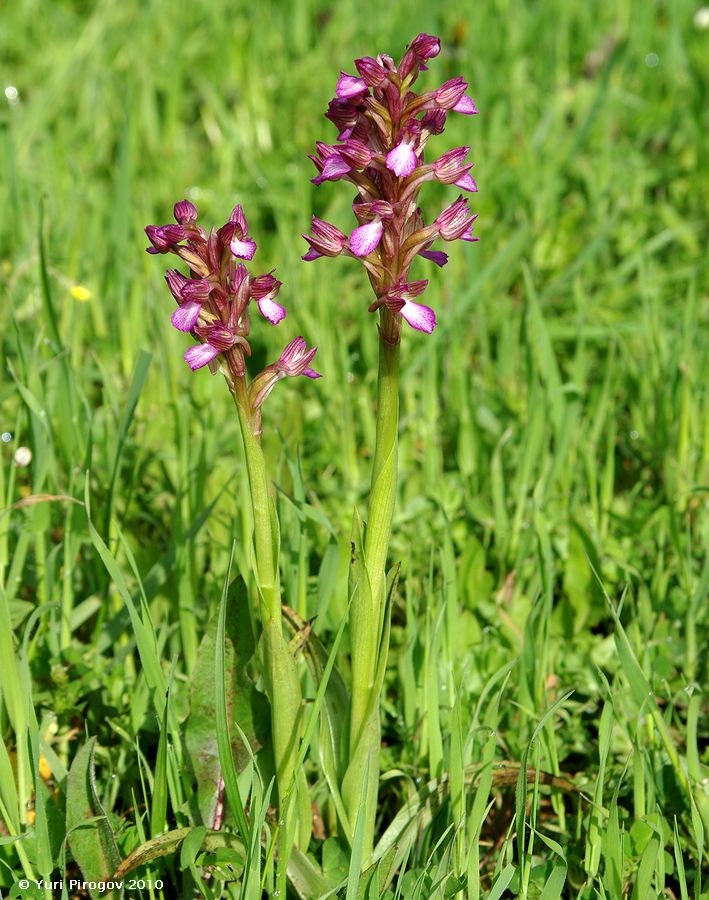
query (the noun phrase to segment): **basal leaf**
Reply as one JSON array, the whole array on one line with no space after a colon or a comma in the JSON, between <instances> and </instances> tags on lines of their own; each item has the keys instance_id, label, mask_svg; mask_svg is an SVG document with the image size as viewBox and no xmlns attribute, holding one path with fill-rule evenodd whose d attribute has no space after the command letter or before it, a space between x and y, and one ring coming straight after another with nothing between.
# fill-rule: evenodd
<instances>
[{"instance_id":1,"label":"basal leaf","mask_svg":"<svg viewBox=\"0 0 709 900\"><path fill-rule=\"evenodd\" d=\"M96 792L94 768L94 751L96 739L92 737L74 758L67 778L66 827L70 849L87 882L101 882L110 881L121 861L114 835ZM123 896L123 890L105 891L91 890L92 897L118 898Z\"/></svg>"}]
</instances>

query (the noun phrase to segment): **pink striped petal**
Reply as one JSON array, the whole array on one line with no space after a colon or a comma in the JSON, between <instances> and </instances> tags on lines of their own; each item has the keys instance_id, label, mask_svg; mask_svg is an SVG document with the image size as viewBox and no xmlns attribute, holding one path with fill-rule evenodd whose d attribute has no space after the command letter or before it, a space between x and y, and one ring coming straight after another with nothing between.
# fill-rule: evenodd
<instances>
[{"instance_id":1,"label":"pink striped petal","mask_svg":"<svg viewBox=\"0 0 709 900\"><path fill-rule=\"evenodd\" d=\"M208 364L218 355L220 351L208 343L197 344L192 346L184 353L184 358L192 370L194 371Z\"/></svg>"},{"instance_id":2,"label":"pink striped petal","mask_svg":"<svg viewBox=\"0 0 709 900\"><path fill-rule=\"evenodd\" d=\"M349 238L349 247L353 254L358 257L364 257L370 254L379 245L383 231L383 225L381 219L378 217L371 222L354 229Z\"/></svg>"},{"instance_id":3,"label":"pink striped petal","mask_svg":"<svg viewBox=\"0 0 709 900\"><path fill-rule=\"evenodd\" d=\"M412 144L406 141L402 141L392 150L387 154L386 161L386 167L400 177L405 177L413 172L417 164L417 158Z\"/></svg>"},{"instance_id":4,"label":"pink striped petal","mask_svg":"<svg viewBox=\"0 0 709 900\"><path fill-rule=\"evenodd\" d=\"M257 301L259 311L271 324L276 325L286 316L286 311L283 307L267 296Z\"/></svg>"},{"instance_id":5,"label":"pink striped petal","mask_svg":"<svg viewBox=\"0 0 709 900\"><path fill-rule=\"evenodd\" d=\"M454 182L456 186L457 186L464 190L472 192L477 192L478 190L476 183L470 174L466 172L461 178Z\"/></svg>"},{"instance_id":6,"label":"pink striped petal","mask_svg":"<svg viewBox=\"0 0 709 900\"><path fill-rule=\"evenodd\" d=\"M173 313L171 319L172 324L178 331L188 332L196 325L202 308L202 304L196 301L189 301L180 305Z\"/></svg>"},{"instance_id":7,"label":"pink striped petal","mask_svg":"<svg viewBox=\"0 0 709 900\"><path fill-rule=\"evenodd\" d=\"M340 154L335 153L328 157L324 165L322 173L322 177L327 180L336 180L349 172L351 167Z\"/></svg>"},{"instance_id":8,"label":"pink striped petal","mask_svg":"<svg viewBox=\"0 0 709 900\"><path fill-rule=\"evenodd\" d=\"M436 319L434 311L426 306L407 300L401 310L401 314L408 324L417 330L430 334L434 330L436 323Z\"/></svg>"},{"instance_id":9,"label":"pink striped petal","mask_svg":"<svg viewBox=\"0 0 709 900\"><path fill-rule=\"evenodd\" d=\"M231 251L234 257L242 259L251 260L256 252L257 246L255 242L250 240L240 240L234 236L230 244Z\"/></svg>"},{"instance_id":10,"label":"pink striped petal","mask_svg":"<svg viewBox=\"0 0 709 900\"><path fill-rule=\"evenodd\" d=\"M338 79L336 91L336 96L341 99L352 98L368 91L368 87L366 83L363 79L352 76L342 71L339 79Z\"/></svg>"},{"instance_id":11,"label":"pink striped petal","mask_svg":"<svg viewBox=\"0 0 709 900\"><path fill-rule=\"evenodd\" d=\"M455 112L467 115L478 114L478 110L473 100L467 94L463 94L459 101L452 107Z\"/></svg>"}]
</instances>

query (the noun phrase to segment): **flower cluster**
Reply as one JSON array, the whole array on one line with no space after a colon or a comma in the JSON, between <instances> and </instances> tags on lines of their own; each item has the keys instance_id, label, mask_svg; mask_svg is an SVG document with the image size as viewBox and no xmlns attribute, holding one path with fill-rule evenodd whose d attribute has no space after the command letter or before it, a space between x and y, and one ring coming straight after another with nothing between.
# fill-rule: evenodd
<instances>
[{"instance_id":1,"label":"flower cluster","mask_svg":"<svg viewBox=\"0 0 709 900\"><path fill-rule=\"evenodd\" d=\"M427 287L427 280L409 281L409 270L414 257L421 256L442 267L447 261L446 252L430 249L436 239L475 241L471 228L476 217L462 194L429 225L425 224L417 199L422 185L428 181L452 184L467 192L477 191L467 159L469 147L454 148L431 163L424 162L424 151L430 136L442 133L449 111L470 115L478 112L462 78L449 79L436 91L418 94L410 89L421 71L427 70L426 62L440 53L440 39L421 33L409 46L397 67L388 55L355 59L356 75L341 73L334 99L330 102L326 116L338 129L337 144L316 143L316 154L310 156L319 174L312 180L316 186L326 181L348 180L358 191L352 208L359 225L348 236L326 221L313 217L310 234L302 235L311 247L303 258L307 262L323 256L347 255L362 260L377 297L369 311L385 306L402 317L415 329L430 333L436 324L434 311L414 301Z\"/></svg>"},{"instance_id":2,"label":"flower cluster","mask_svg":"<svg viewBox=\"0 0 709 900\"><path fill-rule=\"evenodd\" d=\"M275 326L285 317L286 311L275 299L282 285L271 272L251 277L243 261L251 261L258 247L248 232L248 225L241 206L234 208L227 223L207 233L197 223L197 209L191 202L184 200L174 205L175 223L162 226L147 226L145 230L151 245L146 252L153 254L175 254L189 267L189 278L175 269L168 269L164 279L177 304L171 322L177 330L191 333L199 342L186 351L184 358L193 371L208 364L214 373L219 367L218 356L225 363L230 382L245 375L244 355L249 356L250 306L253 301L262 317ZM277 363L269 366L253 380L250 390L251 407L256 411L277 380L288 375L304 375L313 379L320 376L309 366L317 349L308 350L302 336L287 345ZM264 384L271 385L264 391Z\"/></svg>"}]
</instances>

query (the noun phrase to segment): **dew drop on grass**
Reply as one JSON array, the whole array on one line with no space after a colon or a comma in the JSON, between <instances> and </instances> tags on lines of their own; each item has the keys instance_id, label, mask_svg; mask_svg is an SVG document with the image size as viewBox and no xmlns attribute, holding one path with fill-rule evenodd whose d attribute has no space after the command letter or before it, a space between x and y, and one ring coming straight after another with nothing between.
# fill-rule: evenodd
<instances>
[{"instance_id":1,"label":"dew drop on grass","mask_svg":"<svg viewBox=\"0 0 709 900\"><path fill-rule=\"evenodd\" d=\"M654 68L658 66L659 62L659 58L658 54L652 52L647 54L645 58L645 62L646 66L650 68Z\"/></svg>"},{"instance_id":2,"label":"dew drop on grass","mask_svg":"<svg viewBox=\"0 0 709 900\"><path fill-rule=\"evenodd\" d=\"M4 94L8 102L11 106L16 105L19 101L19 92L16 86L12 85L7 85L4 90Z\"/></svg>"},{"instance_id":3,"label":"dew drop on grass","mask_svg":"<svg viewBox=\"0 0 709 900\"><path fill-rule=\"evenodd\" d=\"M11 441L12 439L12 435L11 433L6 431L1 434L0 437L3 443L7 443Z\"/></svg>"},{"instance_id":4,"label":"dew drop on grass","mask_svg":"<svg viewBox=\"0 0 709 900\"><path fill-rule=\"evenodd\" d=\"M630 433L630 439L634 441L638 439L639 435L638 431L633 429Z\"/></svg>"}]
</instances>

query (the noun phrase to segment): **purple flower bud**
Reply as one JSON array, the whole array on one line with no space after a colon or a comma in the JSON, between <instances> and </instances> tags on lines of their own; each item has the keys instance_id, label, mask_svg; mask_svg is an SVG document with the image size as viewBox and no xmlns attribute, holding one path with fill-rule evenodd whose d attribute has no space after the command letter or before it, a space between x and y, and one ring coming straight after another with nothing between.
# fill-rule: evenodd
<instances>
[{"instance_id":1,"label":"purple flower bud","mask_svg":"<svg viewBox=\"0 0 709 900\"><path fill-rule=\"evenodd\" d=\"M334 153L326 159L322 168L321 174L310 180L317 186L325 181L336 181L351 171L351 167L339 153Z\"/></svg>"},{"instance_id":2,"label":"purple flower bud","mask_svg":"<svg viewBox=\"0 0 709 900\"><path fill-rule=\"evenodd\" d=\"M457 147L443 154L433 165L435 176L441 182L447 184L455 183L467 173L471 167L471 164L466 164L466 158L470 148L468 147Z\"/></svg>"},{"instance_id":3,"label":"purple flower bud","mask_svg":"<svg viewBox=\"0 0 709 900\"><path fill-rule=\"evenodd\" d=\"M342 99L338 97L330 101L327 112L324 115L338 128L338 140L347 140L351 135L354 128L357 123L359 113L357 107L348 99Z\"/></svg>"},{"instance_id":4,"label":"purple flower bud","mask_svg":"<svg viewBox=\"0 0 709 900\"><path fill-rule=\"evenodd\" d=\"M312 247L300 258L304 261L309 262L323 257L325 255L320 253Z\"/></svg>"},{"instance_id":5,"label":"purple flower bud","mask_svg":"<svg viewBox=\"0 0 709 900\"><path fill-rule=\"evenodd\" d=\"M196 207L189 201L185 199L175 204L174 209L174 216L177 222L181 225L185 225L192 224L196 221L198 213Z\"/></svg>"},{"instance_id":6,"label":"purple flower bud","mask_svg":"<svg viewBox=\"0 0 709 900\"><path fill-rule=\"evenodd\" d=\"M206 302L212 289L212 284L206 279L186 279L182 289L182 299L202 303Z\"/></svg>"},{"instance_id":7,"label":"purple flower bud","mask_svg":"<svg viewBox=\"0 0 709 900\"><path fill-rule=\"evenodd\" d=\"M405 281L400 281L386 293L386 302L411 299L418 296L424 292L430 282L426 279L409 282Z\"/></svg>"},{"instance_id":8,"label":"purple flower bud","mask_svg":"<svg viewBox=\"0 0 709 900\"><path fill-rule=\"evenodd\" d=\"M447 241L452 241L460 238L472 223L476 217L470 212L467 199L460 195L455 202L441 212L435 221L439 231L440 236Z\"/></svg>"},{"instance_id":9,"label":"purple flower bud","mask_svg":"<svg viewBox=\"0 0 709 900\"><path fill-rule=\"evenodd\" d=\"M370 87L376 87L382 84L387 78L387 71L383 65L377 60L370 57L365 57L354 60L355 66L359 74L365 83Z\"/></svg>"},{"instance_id":10,"label":"purple flower bud","mask_svg":"<svg viewBox=\"0 0 709 900\"><path fill-rule=\"evenodd\" d=\"M421 68L425 68L425 61L438 55L440 51L440 39L434 36L420 33L412 42L405 53L398 68L399 75L403 80L413 73L415 78Z\"/></svg>"},{"instance_id":11,"label":"purple flower bud","mask_svg":"<svg viewBox=\"0 0 709 900\"><path fill-rule=\"evenodd\" d=\"M389 308L400 313L407 323L416 329L430 334L434 329L436 322L435 313L429 307L413 302L413 298L418 296L427 288L428 280L421 280L412 282L401 281L386 293L384 301Z\"/></svg>"},{"instance_id":12,"label":"purple flower bud","mask_svg":"<svg viewBox=\"0 0 709 900\"><path fill-rule=\"evenodd\" d=\"M466 81L460 77L456 77L445 82L435 93L435 102L439 109L448 110L454 108L462 99L468 86Z\"/></svg>"},{"instance_id":13,"label":"purple flower bud","mask_svg":"<svg viewBox=\"0 0 709 900\"><path fill-rule=\"evenodd\" d=\"M214 323L208 325L196 328L195 331L199 336L203 338L220 352L226 351L232 347L237 343L237 337L231 330L222 324L218 323Z\"/></svg>"},{"instance_id":14,"label":"purple flower bud","mask_svg":"<svg viewBox=\"0 0 709 900\"><path fill-rule=\"evenodd\" d=\"M248 225L241 205L239 204L234 207L230 215L229 222L237 225L242 234L242 235L248 233Z\"/></svg>"},{"instance_id":15,"label":"purple flower bud","mask_svg":"<svg viewBox=\"0 0 709 900\"><path fill-rule=\"evenodd\" d=\"M282 352L276 365L281 372L288 376L306 375L308 377L317 378L322 376L314 371L309 366L317 351L317 346L308 350L304 337L298 336L287 345Z\"/></svg>"},{"instance_id":16,"label":"purple flower bud","mask_svg":"<svg viewBox=\"0 0 709 900\"><path fill-rule=\"evenodd\" d=\"M383 225L380 217L378 215L373 221L354 229L349 238L349 248L354 255L358 257L365 257L372 253L380 243L383 232Z\"/></svg>"},{"instance_id":17,"label":"purple flower bud","mask_svg":"<svg viewBox=\"0 0 709 900\"><path fill-rule=\"evenodd\" d=\"M363 170L371 163L373 155L372 150L363 142L352 137L338 148L339 155L352 169Z\"/></svg>"},{"instance_id":18,"label":"purple flower bud","mask_svg":"<svg viewBox=\"0 0 709 900\"><path fill-rule=\"evenodd\" d=\"M361 78L349 75L342 71L337 84L336 92L336 96L341 99L347 99L359 96L368 92L368 87L366 82Z\"/></svg>"},{"instance_id":19,"label":"purple flower bud","mask_svg":"<svg viewBox=\"0 0 709 900\"><path fill-rule=\"evenodd\" d=\"M440 40L437 36L429 35L425 33L421 33L411 42L410 49L414 51L420 59L427 60L436 57L440 52Z\"/></svg>"},{"instance_id":20,"label":"purple flower bud","mask_svg":"<svg viewBox=\"0 0 709 900\"><path fill-rule=\"evenodd\" d=\"M165 279L172 295L178 302L182 302L182 289L189 280L177 270L168 269L165 275Z\"/></svg>"},{"instance_id":21,"label":"purple flower bud","mask_svg":"<svg viewBox=\"0 0 709 900\"><path fill-rule=\"evenodd\" d=\"M179 225L167 225L163 226L148 226L144 229L153 246L146 251L152 254L158 253L177 252L178 248L177 245L187 237L187 233L185 228Z\"/></svg>"},{"instance_id":22,"label":"purple flower bud","mask_svg":"<svg viewBox=\"0 0 709 900\"><path fill-rule=\"evenodd\" d=\"M252 298L257 301L267 296L275 297L282 286L282 282L275 278L272 273L268 273L252 278L250 284L250 294Z\"/></svg>"},{"instance_id":23,"label":"purple flower bud","mask_svg":"<svg viewBox=\"0 0 709 900\"><path fill-rule=\"evenodd\" d=\"M347 241L347 236L333 225L313 216L311 224L312 235L301 235L319 255L334 257L339 255L342 251Z\"/></svg>"},{"instance_id":24,"label":"purple flower bud","mask_svg":"<svg viewBox=\"0 0 709 900\"><path fill-rule=\"evenodd\" d=\"M266 367L253 381L249 389L249 396L252 408L257 411L269 395L279 380L289 376L297 376L302 375L314 379L322 376L314 370L309 365L317 351L317 347L308 349L305 340L299 336L289 343L282 352L277 362Z\"/></svg>"}]
</instances>

